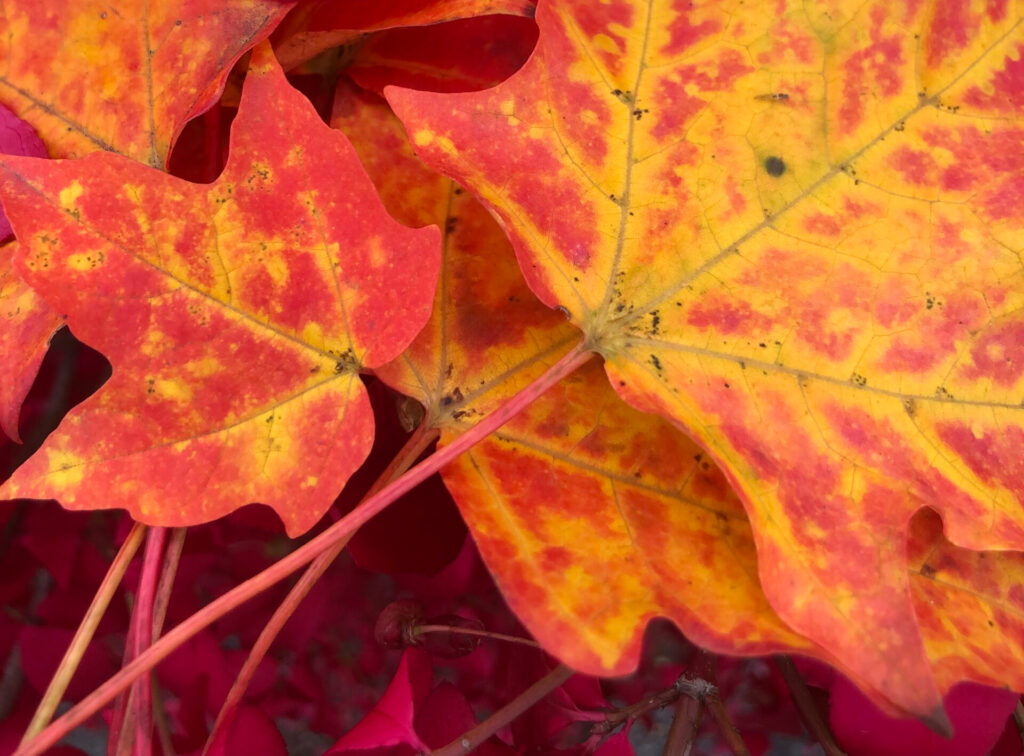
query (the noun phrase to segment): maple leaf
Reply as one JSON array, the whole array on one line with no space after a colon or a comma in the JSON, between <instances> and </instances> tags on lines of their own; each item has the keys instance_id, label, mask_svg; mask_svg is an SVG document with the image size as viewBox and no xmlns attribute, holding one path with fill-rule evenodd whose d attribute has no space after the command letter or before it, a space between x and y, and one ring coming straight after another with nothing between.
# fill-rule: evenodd
<instances>
[{"instance_id":1,"label":"maple leaf","mask_svg":"<svg viewBox=\"0 0 1024 756\"><path fill-rule=\"evenodd\" d=\"M114 374L100 392L72 411L44 445L0 490L5 497L56 498L71 509L125 507L140 521L168 526L209 521L253 500L273 506L293 537L314 524L366 456L372 440L372 414L357 370L395 358L427 319L438 267L437 229L408 230L388 217L345 137L323 125L307 101L288 85L267 44L256 50L231 138L229 162L219 180L209 185L193 185L112 154L94 154L78 162L1 158L4 206L22 244L16 263L22 275L68 322L75 335L107 354Z\"/></svg>"},{"instance_id":2,"label":"maple leaf","mask_svg":"<svg viewBox=\"0 0 1024 756\"><path fill-rule=\"evenodd\" d=\"M540 41L529 63L506 83L486 92L445 96L388 89L389 98L425 160L473 190L501 215L528 282L543 302L567 309L592 348L604 355L613 388L634 407L668 416L709 450L740 494L753 526L762 585L778 615L899 706L946 726L911 598L904 547L910 515L925 505L940 511L952 541L967 548L1024 548L1023 489L1024 290L1021 265L1024 129L1018 124L1023 24L1008 7L865 5L752 7L733 2L621 1L605 4L553 0L539 6Z\"/></svg>"},{"instance_id":3,"label":"maple leaf","mask_svg":"<svg viewBox=\"0 0 1024 756\"><path fill-rule=\"evenodd\" d=\"M293 4L276 0L230 0L226 2L175 3L121 2L114 8L101 0L82 0L53 4L17 0L5 3L0 13L6 33L0 39L0 57L5 63L0 79L0 100L37 129L54 157L78 157L99 149L114 151L156 167L164 165L170 146L188 120L215 103L231 67L245 51L267 34ZM0 255L0 308L6 316L7 331L0 336L0 355L5 365L13 365L0 390L0 429L17 441L18 412L46 349L48 340L61 321L10 269L5 252ZM45 151L28 153L8 148L2 152L46 155Z\"/></svg>"},{"instance_id":4,"label":"maple leaf","mask_svg":"<svg viewBox=\"0 0 1024 756\"><path fill-rule=\"evenodd\" d=\"M111 150L156 167L162 167L172 143L186 122L215 103L232 66L248 49L267 36L294 3L280 0L210 0L152 3L147 0L129 0L112 7L104 0L69 0L58 5L27 0L13 0L0 11L7 32L0 38L0 58L5 62L0 81L0 100L37 129L54 157L79 157L96 150Z\"/></svg>"}]
</instances>

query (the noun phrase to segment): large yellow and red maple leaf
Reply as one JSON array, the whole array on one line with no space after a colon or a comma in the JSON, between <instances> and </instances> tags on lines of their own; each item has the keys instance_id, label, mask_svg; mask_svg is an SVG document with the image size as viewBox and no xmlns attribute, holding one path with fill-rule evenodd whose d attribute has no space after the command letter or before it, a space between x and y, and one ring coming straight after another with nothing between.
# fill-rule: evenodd
<instances>
[{"instance_id":1,"label":"large yellow and red maple leaf","mask_svg":"<svg viewBox=\"0 0 1024 756\"><path fill-rule=\"evenodd\" d=\"M601 4L552 0L539 6L540 42L530 62L507 82L487 92L443 96L392 89L388 95L424 159L476 192L502 217L528 282L543 302L566 310L592 349L602 354L613 388L634 407L668 416L711 453L740 495L752 523L762 584L774 609L793 628L824 647L903 709L938 717L939 696L911 598L906 548L910 517L923 506L937 510L953 543L972 549L1024 549L1024 270L1020 261L1024 242L1024 126L1020 125L1024 25L1014 4L775 3L620 0Z\"/></svg>"},{"instance_id":2,"label":"large yellow and red maple leaf","mask_svg":"<svg viewBox=\"0 0 1024 756\"><path fill-rule=\"evenodd\" d=\"M0 157L4 206L21 244L15 262L23 278L66 320L77 337L101 350L112 362L113 376L100 392L71 412L44 445L0 490L7 497L57 498L68 508L126 507L137 520L164 525L193 524L218 517L254 500L276 509L292 536L302 533L317 521L370 450L373 416L357 371L385 362L400 353L428 318L438 266L437 229L408 230L387 215L345 137L322 124L311 106L285 79L267 43L254 52L231 142L231 156L222 175L212 185L194 185L119 156L99 152L76 162Z\"/></svg>"}]
</instances>

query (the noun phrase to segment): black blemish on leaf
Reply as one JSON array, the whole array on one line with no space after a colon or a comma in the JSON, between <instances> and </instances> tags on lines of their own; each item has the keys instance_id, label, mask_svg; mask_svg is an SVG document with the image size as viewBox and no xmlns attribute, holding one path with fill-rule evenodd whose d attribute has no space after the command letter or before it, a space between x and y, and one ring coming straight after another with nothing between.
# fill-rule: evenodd
<instances>
[{"instance_id":1,"label":"black blemish on leaf","mask_svg":"<svg viewBox=\"0 0 1024 756\"><path fill-rule=\"evenodd\" d=\"M446 219L445 226L445 234L452 234L454 231L457 224L458 218L456 217L450 217Z\"/></svg>"},{"instance_id":2,"label":"black blemish on leaf","mask_svg":"<svg viewBox=\"0 0 1024 756\"><path fill-rule=\"evenodd\" d=\"M924 577L930 578L934 576L937 572L937 570L929 564L925 563L921 565L919 572Z\"/></svg>"},{"instance_id":3,"label":"black blemish on leaf","mask_svg":"<svg viewBox=\"0 0 1024 756\"><path fill-rule=\"evenodd\" d=\"M777 177L781 176L786 171L786 166L783 160L776 156L770 156L764 160L764 167L766 171L770 176Z\"/></svg>"},{"instance_id":4,"label":"black blemish on leaf","mask_svg":"<svg viewBox=\"0 0 1024 756\"><path fill-rule=\"evenodd\" d=\"M660 361L656 355L652 354L650 356L650 361L657 371L661 371L662 367Z\"/></svg>"},{"instance_id":5,"label":"black blemish on leaf","mask_svg":"<svg viewBox=\"0 0 1024 756\"><path fill-rule=\"evenodd\" d=\"M622 380L620 380L619 383L620 387L622 387L626 386L626 382Z\"/></svg>"},{"instance_id":6,"label":"black blemish on leaf","mask_svg":"<svg viewBox=\"0 0 1024 756\"><path fill-rule=\"evenodd\" d=\"M449 406L455 402L461 402L464 398L460 388L456 387L453 391L442 398L441 403L445 407Z\"/></svg>"},{"instance_id":7,"label":"black blemish on leaf","mask_svg":"<svg viewBox=\"0 0 1024 756\"><path fill-rule=\"evenodd\" d=\"M917 405L914 399L909 398L904 400L903 404L905 412L912 418L914 417L917 411Z\"/></svg>"}]
</instances>

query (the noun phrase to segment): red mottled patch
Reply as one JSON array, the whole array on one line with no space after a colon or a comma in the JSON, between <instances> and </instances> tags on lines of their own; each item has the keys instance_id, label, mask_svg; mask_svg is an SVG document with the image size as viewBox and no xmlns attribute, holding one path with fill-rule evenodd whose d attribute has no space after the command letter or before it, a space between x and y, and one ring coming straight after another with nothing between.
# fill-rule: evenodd
<instances>
[{"instance_id":1,"label":"red mottled patch","mask_svg":"<svg viewBox=\"0 0 1024 756\"><path fill-rule=\"evenodd\" d=\"M909 444L907 438L896 431L889 419L876 417L863 410L845 407L835 403L824 405L823 415L838 433L861 464L907 486L907 493L922 501L940 502L943 510L947 509L960 519L981 515L984 510L982 505L933 468L921 452Z\"/></svg>"},{"instance_id":2,"label":"red mottled patch","mask_svg":"<svg viewBox=\"0 0 1024 756\"><path fill-rule=\"evenodd\" d=\"M981 18L972 12L970 0L938 0L934 5L931 21L925 40L925 55L928 68L938 68L946 58L952 57L961 50L978 34ZM992 4L994 9L998 2Z\"/></svg>"},{"instance_id":3,"label":"red mottled patch","mask_svg":"<svg viewBox=\"0 0 1024 756\"><path fill-rule=\"evenodd\" d=\"M739 79L754 71L743 54L733 47L717 49L715 57L696 64L675 67L671 76L661 78L654 101L658 105L655 114L656 121L649 131L656 138L660 140L685 132L685 126L704 106L705 100L698 96L691 95L690 91L711 95L718 92L727 91L734 87Z\"/></svg>"},{"instance_id":4,"label":"red mottled patch","mask_svg":"<svg viewBox=\"0 0 1024 756\"><path fill-rule=\"evenodd\" d=\"M818 212L805 217L802 224L805 229L812 233L835 237L839 235L842 230L842 225L837 217Z\"/></svg>"},{"instance_id":5,"label":"red mottled patch","mask_svg":"<svg viewBox=\"0 0 1024 756\"><path fill-rule=\"evenodd\" d=\"M755 311L747 301L721 293L703 295L687 310L687 323L703 330L713 329L719 333L731 335L736 334L751 336L765 333L773 326L771 318Z\"/></svg>"},{"instance_id":6,"label":"red mottled patch","mask_svg":"<svg viewBox=\"0 0 1024 756\"><path fill-rule=\"evenodd\" d=\"M682 8L678 14L669 24L668 29L670 37L669 42L661 49L660 53L667 57L677 56L688 51L699 42L718 33L723 27L722 21L714 17L697 20L693 17L699 12L694 9L693 4L689 4L687 8Z\"/></svg>"},{"instance_id":7,"label":"red mottled patch","mask_svg":"<svg viewBox=\"0 0 1024 756\"><path fill-rule=\"evenodd\" d=\"M1004 60L1004 66L993 74L991 80L985 85L974 85L967 90L963 98L964 104L984 111L1010 116L1024 112L1024 44L1017 44L1015 49L1016 57L1007 56Z\"/></svg>"},{"instance_id":8,"label":"red mottled patch","mask_svg":"<svg viewBox=\"0 0 1024 756\"><path fill-rule=\"evenodd\" d=\"M597 53L604 65L615 74L621 74L627 42L622 34L633 26L635 14L634 4L628 0L613 0L598 4L586 3L580 5L574 17L574 21L591 40L596 39L599 35L608 39L616 46L617 52L599 48Z\"/></svg>"},{"instance_id":9,"label":"red mottled patch","mask_svg":"<svg viewBox=\"0 0 1024 756\"><path fill-rule=\"evenodd\" d=\"M904 38L902 30L895 29L889 34L883 34L882 27L886 19L887 10L881 6L871 9L869 29L870 43L849 55L842 64L843 82L842 102L839 111L838 133L851 134L860 126L864 116L866 100L862 90L868 82L876 87L879 95L890 98L901 91L903 80L901 67L904 63L902 45Z\"/></svg>"},{"instance_id":10,"label":"red mottled patch","mask_svg":"<svg viewBox=\"0 0 1024 756\"><path fill-rule=\"evenodd\" d=\"M872 314L875 322L887 329L893 329L908 322L913 316L919 313L921 308L920 283L914 276L889 275L883 278L878 288Z\"/></svg>"},{"instance_id":11,"label":"red mottled patch","mask_svg":"<svg viewBox=\"0 0 1024 756\"><path fill-rule=\"evenodd\" d=\"M771 31L771 46L769 51L758 54L757 59L760 64L770 64L781 67L787 64L806 64L811 62L819 55L820 41L805 28L788 18L780 18Z\"/></svg>"},{"instance_id":12,"label":"red mottled patch","mask_svg":"<svg viewBox=\"0 0 1024 756\"><path fill-rule=\"evenodd\" d=\"M601 164L608 154L607 128L614 117L606 99L609 94L605 86L589 81L575 81L562 74L577 63L579 41L574 30L567 28L570 20L561 18L547 3L538 8L538 22L543 24L544 33L538 45L543 46L545 53L543 59L549 78L557 78L560 84L553 88L546 82L540 83L558 113L573 113L573 119L563 119L559 126L560 135L570 142L572 150L588 164ZM551 128L550 122L544 124L545 128Z\"/></svg>"},{"instance_id":13,"label":"red mottled patch","mask_svg":"<svg viewBox=\"0 0 1024 756\"><path fill-rule=\"evenodd\" d=\"M747 204L747 200L734 177L730 176L725 179L725 189L729 204L729 209L719 215L719 221L725 221L732 217L740 216L746 208Z\"/></svg>"},{"instance_id":14,"label":"red mottled patch","mask_svg":"<svg viewBox=\"0 0 1024 756\"><path fill-rule=\"evenodd\" d=\"M920 318L918 327L906 335L898 333L876 364L878 368L887 372L924 373L934 368L956 353L959 344L969 339L988 322L990 314L983 297L976 292L968 291L954 291L944 295L934 292L925 292L924 300L919 302L923 312Z\"/></svg>"},{"instance_id":15,"label":"red mottled patch","mask_svg":"<svg viewBox=\"0 0 1024 756\"><path fill-rule=\"evenodd\" d=\"M935 425L939 436L969 467L986 484L997 484L1003 486L1024 503L1024 428L1012 425L999 428L986 427L979 433L966 424L955 422L942 422Z\"/></svg>"},{"instance_id":16,"label":"red mottled patch","mask_svg":"<svg viewBox=\"0 0 1024 756\"><path fill-rule=\"evenodd\" d=\"M1017 320L1009 320L995 325L985 330L970 349L972 364L963 369L964 376L972 381L987 377L991 378L997 386L1012 387L1024 376L1024 322Z\"/></svg>"},{"instance_id":17,"label":"red mottled patch","mask_svg":"<svg viewBox=\"0 0 1024 756\"><path fill-rule=\"evenodd\" d=\"M478 449L476 453L485 456L496 483L504 490L529 491L529 496L522 497L523 507L517 514L526 521L544 522L550 519L552 509L557 510L560 520L569 521L577 519L586 521L595 538L617 538L617 532L613 521L604 516L596 517L592 502L602 500L607 496L599 479L584 473L566 469L556 478L551 475L544 461L528 455L505 455L491 449L482 453Z\"/></svg>"},{"instance_id":18,"label":"red mottled patch","mask_svg":"<svg viewBox=\"0 0 1024 756\"><path fill-rule=\"evenodd\" d=\"M997 181L979 193L978 198L978 204L983 215L987 220L996 221L1009 221L1015 225L1021 225L1020 209L1024 204L1024 174L1012 175L1001 181Z\"/></svg>"}]
</instances>

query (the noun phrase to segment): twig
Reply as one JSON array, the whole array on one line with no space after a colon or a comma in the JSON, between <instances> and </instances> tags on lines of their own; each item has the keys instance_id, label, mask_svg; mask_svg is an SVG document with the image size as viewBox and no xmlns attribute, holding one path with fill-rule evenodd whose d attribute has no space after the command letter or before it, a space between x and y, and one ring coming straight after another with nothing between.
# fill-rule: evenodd
<instances>
[{"instance_id":1,"label":"twig","mask_svg":"<svg viewBox=\"0 0 1024 756\"><path fill-rule=\"evenodd\" d=\"M675 712L663 752L663 756L690 756L700 727L705 703L700 699L687 696L679 696L676 703Z\"/></svg>"},{"instance_id":2,"label":"twig","mask_svg":"<svg viewBox=\"0 0 1024 756\"><path fill-rule=\"evenodd\" d=\"M714 693L706 698L704 702L717 723L724 739L736 756L749 756L749 752L738 730L729 717L716 688Z\"/></svg>"},{"instance_id":3,"label":"twig","mask_svg":"<svg viewBox=\"0 0 1024 756\"><path fill-rule=\"evenodd\" d=\"M1024 746L1024 704L1019 699L1012 715L1014 722L1018 730L1019 736Z\"/></svg>"},{"instance_id":4,"label":"twig","mask_svg":"<svg viewBox=\"0 0 1024 756\"><path fill-rule=\"evenodd\" d=\"M86 721L133 681L171 654L178 646L209 625L250 598L280 581L350 535L395 500L414 488L487 436L494 432L528 406L545 391L587 362L593 355L581 344L558 361L522 391L467 431L417 465L400 478L369 498L325 531L271 566L213 601L174 628L139 657L123 668L41 732L31 741L20 746L15 756L31 756L44 753L74 728Z\"/></svg>"},{"instance_id":5,"label":"twig","mask_svg":"<svg viewBox=\"0 0 1024 756\"><path fill-rule=\"evenodd\" d=\"M845 756L844 752L839 748L828 726L821 717L819 712L812 699L806 684L790 658L784 655L777 655L774 660L788 686L793 700L812 736L817 739L827 756Z\"/></svg>"},{"instance_id":6,"label":"twig","mask_svg":"<svg viewBox=\"0 0 1024 756\"><path fill-rule=\"evenodd\" d=\"M443 747L431 752L431 756L460 756L470 752L484 743L490 737L563 684L575 673L564 665L560 665L539 680L510 702L473 728Z\"/></svg>"},{"instance_id":7,"label":"twig","mask_svg":"<svg viewBox=\"0 0 1024 756\"><path fill-rule=\"evenodd\" d=\"M161 568L167 529L162 527L152 527L148 533L137 600L134 607L138 626L135 635L135 650L133 656L138 656L152 644L155 619L154 612L158 582L161 576ZM151 671L138 679L135 684L136 694L135 738L134 749L135 756L149 756L152 752L152 675Z\"/></svg>"},{"instance_id":8,"label":"twig","mask_svg":"<svg viewBox=\"0 0 1024 756\"><path fill-rule=\"evenodd\" d=\"M448 633L485 638L519 644L541 649L540 644L531 639L489 631L470 628L465 628L449 625L424 624L415 626L412 631L414 637L430 633Z\"/></svg>"},{"instance_id":9,"label":"twig","mask_svg":"<svg viewBox=\"0 0 1024 756\"><path fill-rule=\"evenodd\" d=\"M138 549L147 530L145 525L135 523L110 566L49 685L20 743L24 746L47 726L62 698L78 665L123 577L128 566Z\"/></svg>"}]
</instances>

